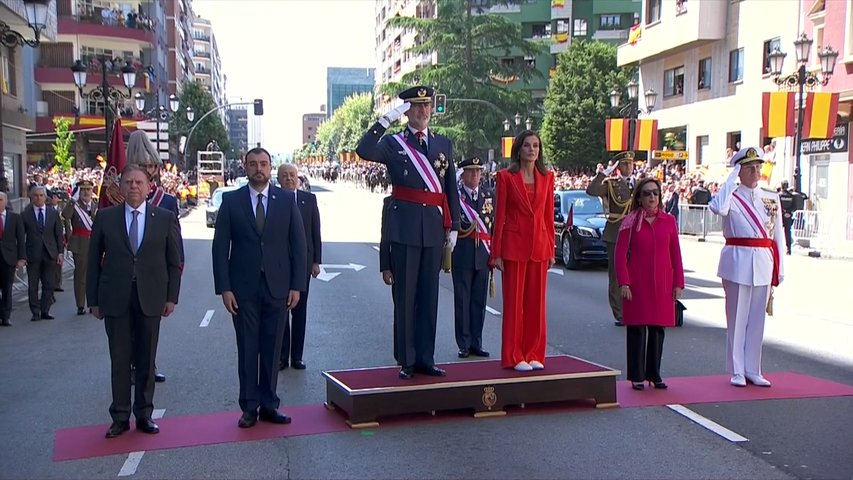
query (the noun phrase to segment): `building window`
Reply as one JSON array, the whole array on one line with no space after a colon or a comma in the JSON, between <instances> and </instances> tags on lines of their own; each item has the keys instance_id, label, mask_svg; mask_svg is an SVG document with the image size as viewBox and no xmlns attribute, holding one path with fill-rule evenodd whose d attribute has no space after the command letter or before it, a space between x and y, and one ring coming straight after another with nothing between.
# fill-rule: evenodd
<instances>
[{"instance_id":1,"label":"building window","mask_svg":"<svg viewBox=\"0 0 853 480\"><path fill-rule=\"evenodd\" d=\"M556 21L556 33L559 34L568 34L569 32L569 21L565 19L561 19Z\"/></svg>"},{"instance_id":2,"label":"building window","mask_svg":"<svg viewBox=\"0 0 853 480\"><path fill-rule=\"evenodd\" d=\"M683 65L675 68L664 71L664 97L683 95L684 73Z\"/></svg>"},{"instance_id":3,"label":"building window","mask_svg":"<svg viewBox=\"0 0 853 480\"><path fill-rule=\"evenodd\" d=\"M765 41L763 48L763 65L762 74L771 74L771 68L769 56L771 52L775 49L781 49L781 43L779 37L773 39Z\"/></svg>"},{"instance_id":4,"label":"building window","mask_svg":"<svg viewBox=\"0 0 853 480\"><path fill-rule=\"evenodd\" d=\"M506 57L501 59L501 63L502 67L510 69L514 66L514 63L515 59L511 57Z\"/></svg>"},{"instance_id":5,"label":"building window","mask_svg":"<svg viewBox=\"0 0 853 480\"><path fill-rule=\"evenodd\" d=\"M687 11L687 0L676 0L676 15L680 15L686 13Z\"/></svg>"},{"instance_id":6,"label":"building window","mask_svg":"<svg viewBox=\"0 0 853 480\"><path fill-rule=\"evenodd\" d=\"M577 37L582 35L583 37L587 36L588 30L587 21L584 19L575 18L574 21L574 31L573 35Z\"/></svg>"},{"instance_id":7,"label":"building window","mask_svg":"<svg viewBox=\"0 0 853 480\"><path fill-rule=\"evenodd\" d=\"M705 89L709 89L711 86L711 67L712 65L710 57L699 60L698 78L698 82L697 87L700 90Z\"/></svg>"},{"instance_id":8,"label":"building window","mask_svg":"<svg viewBox=\"0 0 853 480\"><path fill-rule=\"evenodd\" d=\"M621 15L599 15L599 30L617 30L621 29Z\"/></svg>"},{"instance_id":9,"label":"building window","mask_svg":"<svg viewBox=\"0 0 853 480\"><path fill-rule=\"evenodd\" d=\"M646 9L646 25L651 24L660 21L661 13L661 8L662 0L647 0Z\"/></svg>"},{"instance_id":10,"label":"building window","mask_svg":"<svg viewBox=\"0 0 853 480\"><path fill-rule=\"evenodd\" d=\"M531 38L537 39L544 38L549 38L551 34L551 27L550 23L543 23L539 24L531 24Z\"/></svg>"},{"instance_id":11,"label":"building window","mask_svg":"<svg viewBox=\"0 0 853 480\"><path fill-rule=\"evenodd\" d=\"M0 85L0 91L4 94L12 96L17 96L16 76L16 72L14 60L15 51L4 46L0 48L0 57L3 57L0 61L2 70L0 74L2 74L2 85Z\"/></svg>"},{"instance_id":12,"label":"building window","mask_svg":"<svg viewBox=\"0 0 853 480\"><path fill-rule=\"evenodd\" d=\"M743 48L730 51L729 60L729 82L732 83L743 81L743 75L744 67L743 69L744 52Z\"/></svg>"},{"instance_id":13,"label":"building window","mask_svg":"<svg viewBox=\"0 0 853 480\"><path fill-rule=\"evenodd\" d=\"M536 66L536 60L534 56L525 56L524 59L526 67L530 69L534 69Z\"/></svg>"},{"instance_id":14,"label":"building window","mask_svg":"<svg viewBox=\"0 0 853 480\"><path fill-rule=\"evenodd\" d=\"M708 152L709 144L709 136L697 136L696 141L697 165L703 165L704 159L707 158L711 154Z\"/></svg>"}]
</instances>

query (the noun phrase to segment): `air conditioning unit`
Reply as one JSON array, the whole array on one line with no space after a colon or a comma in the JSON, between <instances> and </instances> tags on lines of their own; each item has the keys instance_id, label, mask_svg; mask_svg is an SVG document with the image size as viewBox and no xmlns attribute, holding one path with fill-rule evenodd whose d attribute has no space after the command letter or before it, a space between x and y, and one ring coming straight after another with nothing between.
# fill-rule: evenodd
<instances>
[{"instance_id":1,"label":"air conditioning unit","mask_svg":"<svg viewBox=\"0 0 853 480\"><path fill-rule=\"evenodd\" d=\"M36 115L39 117L45 117L49 116L49 107L47 101L36 101Z\"/></svg>"}]
</instances>

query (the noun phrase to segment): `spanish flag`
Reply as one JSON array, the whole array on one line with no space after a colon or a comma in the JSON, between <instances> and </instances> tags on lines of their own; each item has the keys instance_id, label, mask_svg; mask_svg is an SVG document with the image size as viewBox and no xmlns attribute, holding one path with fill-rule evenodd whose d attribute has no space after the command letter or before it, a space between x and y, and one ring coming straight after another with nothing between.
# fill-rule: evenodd
<instances>
[{"instance_id":1,"label":"spanish flag","mask_svg":"<svg viewBox=\"0 0 853 480\"><path fill-rule=\"evenodd\" d=\"M565 6L565 0L552 0L551 3L551 8L561 8Z\"/></svg>"},{"instance_id":2,"label":"spanish flag","mask_svg":"<svg viewBox=\"0 0 853 480\"><path fill-rule=\"evenodd\" d=\"M794 110L795 92L764 92L762 99L762 123L764 136L773 138L780 137L794 136L795 132L795 123Z\"/></svg>"},{"instance_id":3,"label":"spanish flag","mask_svg":"<svg viewBox=\"0 0 853 480\"><path fill-rule=\"evenodd\" d=\"M501 144L502 158L511 158L511 151L514 139L513 137L502 137Z\"/></svg>"},{"instance_id":4,"label":"spanish flag","mask_svg":"<svg viewBox=\"0 0 853 480\"><path fill-rule=\"evenodd\" d=\"M632 26L629 31L628 42L631 45L635 45L642 37L642 26L639 24L635 24L637 25Z\"/></svg>"},{"instance_id":5,"label":"spanish flag","mask_svg":"<svg viewBox=\"0 0 853 480\"><path fill-rule=\"evenodd\" d=\"M804 115L804 121L803 138L818 139L824 139L832 137L836 124L838 109L839 93L816 92L808 94L806 98L806 105Z\"/></svg>"},{"instance_id":6,"label":"spanish flag","mask_svg":"<svg viewBox=\"0 0 853 480\"><path fill-rule=\"evenodd\" d=\"M606 119L605 132L605 146L607 151L624 151L628 149L628 133L629 127L628 120L620 118L612 118L610 119Z\"/></svg>"},{"instance_id":7,"label":"spanish flag","mask_svg":"<svg viewBox=\"0 0 853 480\"><path fill-rule=\"evenodd\" d=\"M658 121L651 119L638 119L636 122L635 134L633 150L638 151L643 151L656 150L658 147L658 138L657 129Z\"/></svg>"}]
</instances>

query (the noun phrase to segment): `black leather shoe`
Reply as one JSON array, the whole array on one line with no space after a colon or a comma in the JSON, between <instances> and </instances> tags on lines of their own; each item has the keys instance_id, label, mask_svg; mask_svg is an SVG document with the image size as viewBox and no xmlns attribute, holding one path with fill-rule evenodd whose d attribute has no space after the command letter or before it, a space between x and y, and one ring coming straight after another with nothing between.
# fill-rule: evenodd
<instances>
[{"instance_id":1,"label":"black leather shoe","mask_svg":"<svg viewBox=\"0 0 853 480\"><path fill-rule=\"evenodd\" d=\"M0 326L5 326L7 327L12 325L11 321L8 319L4 319L1 323L0 321Z\"/></svg>"},{"instance_id":2,"label":"black leather shoe","mask_svg":"<svg viewBox=\"0 0 853 480\"><path fill-rule=\"evenodd\" d=\"M162 383L166 381L166 377L164 374L157 372L155 372L155 382L160 383Z\"/></svg>"},{"instance_id":3,"label":"black leather shoe","mask_svg":"<svg viewBox=\"0 0 853 480\"><path fill-rule=\"evenodd\" d=\"M129 430L129 422L118 422L114 421L109 428L105 434L105 438L114 438L120 435Z\"/></svg>"},{"instance_id":4,"label":"black leather shoe","mask_svg":"<svg viewBox=\"0 0 853 480\"><path fill-rule=\"evenodd\" d=\"M41 319L46 320L52 320L56 318L48 313L42 313L41 315Z\"/></svg>"},{"instance_id":5,"label":"black leather shoe","mask_svg":"<svg viewBox=\"0 0 853 480\"><path fill-rule=\"evenodd\" d=\"M434 366L430 366L426 367L416 367L415 370L418 373L427 374L425 375L433 376L442 377L446 375L445 370L439 368Z\"/></svg>"},{"instance_id":6,"label":"black leather shoe","mask_svg":"<svg viewBox=\"0 0 853 480\"><path fill-rule=\"evenodd\" d=\"M468 358L469 356L469 351L464 349L460 349L457 354L459 358Z\"/></svg>"},{"instance_id":7,"label":"black leather shoe","mask_svg":"<svg viewBox=\"0 0 853 480\"><path fill-rule=\"evenodd\" d=\"M618 320L614 322L614 324L615 326L620 327L625 326L624 322L622 320Z\"/></svg>"},{"instance_id":8,"label":"black leather shoe","mask_svg":"<svg viewBox=\"0 0 853 480\"><path fill-rule=\"evenodd\" d=\"M301 370L305 370L306 366L305 362L301 360L299 360L291 362L292 367L295 369Z\"/></svg>"},{"instance_id":9,"label":"black leather shoe","mask_svg":"<svg viewBox=\"0 0 853 480\"><path fill-rule=\"evenodd\" d=\"M471 354L480 357L490 357L490 352L486 351L481 348L471 348L470 351Z\"/></svg>"},{"instance_id":10,"label":"black leather shoe","mask_svg":"<svg viewBox=\"0 0 853 480\"><path fill-rule=\"evenodd\" d=\"M251 428L257 423L258 417L257 413L253 412L244 412L238 422L238 428Z\"/></svg>"},{"instance_id":11,"label":"black leather shoe","mask_svg":"<svg viewBox=\"0 0 853 480\"><path fill-rule=\"evenodd\" d=\"M290 424L292 419L288 416L281 413L276 410L271 410L261 409L259 416L259 420L266 422L277 424Z\"/></svg>"},{"instance_id":12,"label":"black leather shoe","mask_svg":"<svg viewBox=\"0 0 853 480\"><path fill-rule=\"evenodd\" d=\"M414 375L414 372L412 368L406 367L402 367L399 373L399 378L405 380L412 379Z\"/></svg>"},{"instance_id":13,"label":"black leather shoe","mask_svg":"<svg viewBox=\"0 0 853 480\"><path fill-rule=\"evenodd\" d=\"M284 370L288 368L288 363L286 362L280 362L279 365L279 371Z\"/></svg>"},{"instance_id":14,"label":"black leather shoe","mask_svg":"<svg viewBox=\"0 0 853 480\"><path fill-rule=\"evenodd\" d=\"M64 288L58 287L53 289L55 290L53 291L58 292L64 292Z\"/></svg>"},{"instance_id":15,"label":"black leather shoe","mask_svg":"<svg viewBox=\"0 0 853 480\"><path fill-rule=\"evenodd\" d=\"M31 321L36 322L41 320L41 316L39 315L34 315L31 319Z\"/></svg>"},{"instance_id":16,"label":"black leather shoe","mask_svg":"<svg viewBox=\"0 0 853 480\"><path fill-rule=\"evenodd\" d=\"M136 424L136 428L137 430L147 434L158 434L160 430L158 425L149 418L145 418L141 419L137 419Z\"/></svg>"},{"instance_id":17,"label":"black leather shoe","mask_svg":"<svg viewBox=\"0 0 853 480\"><path fill-rule=\"evenodd\" d=\"M85 315L85 308L83 307L78 307L77 310L76 314L79 316Z\"/></svg>"}]
</instances>

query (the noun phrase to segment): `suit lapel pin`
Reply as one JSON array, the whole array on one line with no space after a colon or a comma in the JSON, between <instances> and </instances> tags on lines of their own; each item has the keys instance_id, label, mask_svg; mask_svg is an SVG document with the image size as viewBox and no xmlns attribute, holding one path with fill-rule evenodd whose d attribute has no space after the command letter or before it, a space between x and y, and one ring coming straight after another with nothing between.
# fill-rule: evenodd
<instances>
[{"instance_id":1,"label":"suit lapel pin","mask_svg":"<svg viewBox=\"0 0 853 480\"><path fill-rule=\"evenodd\" d=\"M271 198L274 200L276 199L276 196L274 195L273 194Z\"/></svg>"}]
</instances>

